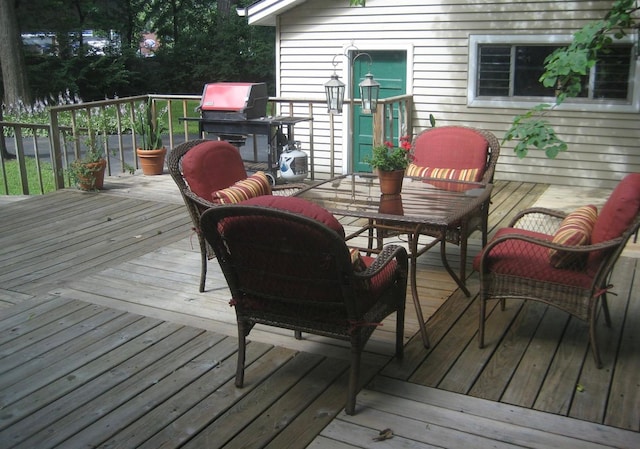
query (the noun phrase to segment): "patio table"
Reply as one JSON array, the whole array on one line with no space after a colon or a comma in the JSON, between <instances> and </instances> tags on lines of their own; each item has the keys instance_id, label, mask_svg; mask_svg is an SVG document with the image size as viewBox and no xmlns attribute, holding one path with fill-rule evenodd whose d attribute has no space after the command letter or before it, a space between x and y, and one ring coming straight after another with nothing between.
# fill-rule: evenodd
<instances>
[{"instance_id":1,"label":"patio table","mask_svg":"<svg viewBox=\"0 0 640 449\"><path fill-rule=\"evenodd\" d=\"M366 248L360 248L370 252L375 252L380 250L384 238L390 234L407 234L409 247L411 291L424 345L430 347L419 299L416 283L416 262L418 257L439 243L442 263L445 269L468 297L469 292L465 285L464 276L458 276L449 265L446 254L446 231L454 227L461 229L462 240L466 241L468 220L482 208L489 200L493 186L488 184L405 177L401 194L395 195L384 195L380 193L378 177L371 174L359 173L339 176L319 183L295 193L297 197L303 198L320 205L337 215L367 219L360 228L345 237L349 240L366 233L368 243ZM427 228L433 240L420 244L419 237ZM378 242L375 248L373 244L374 238Z\"/></svg>"}]
</instances>

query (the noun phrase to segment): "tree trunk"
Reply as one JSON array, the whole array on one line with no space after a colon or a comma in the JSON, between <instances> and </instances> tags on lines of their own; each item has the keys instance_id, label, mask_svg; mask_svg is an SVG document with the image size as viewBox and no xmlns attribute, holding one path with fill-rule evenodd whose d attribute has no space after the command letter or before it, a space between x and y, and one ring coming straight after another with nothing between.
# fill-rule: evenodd
<instances>
[{"instance_id":1,"label":"tree trunk","mask_svg":"<svg viewBox=\"0 0 640 449\"><path fill-rule=\"evenodd\" d=\"M18 103L20 100L29 106L32 102L27 79L26 66L24 58L22 39L20 33L15 8L15 0L0 0L0 63L2 71L4 94L4 102L6 105Z\"/></svg>"},{"instance_id":2,"label":"tree trunk","mask_svg":"<svg viewBox=\"0 0 640 449\"><path fill-rule=\"evenodd\" d=\"M218 23L222 23L226 22L231 13L232 8L234 8L237 4L237 0L218 0L216 9L217 11L217 19Z\"/></svg>"}]
</instances>

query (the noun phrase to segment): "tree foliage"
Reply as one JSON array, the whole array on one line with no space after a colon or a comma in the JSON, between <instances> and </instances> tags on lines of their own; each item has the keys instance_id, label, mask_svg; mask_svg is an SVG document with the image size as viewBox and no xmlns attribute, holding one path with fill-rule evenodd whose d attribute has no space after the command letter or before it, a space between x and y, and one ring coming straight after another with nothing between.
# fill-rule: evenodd
<instances>
[{"instance_id":1,"label":"tree foliage","mask_svg":"<svg viewBox=\"0 0 640 449\"><path fill-rule=\"evenodd\" d=\"M34 98L46 98L68 90L87 101L110 97L152 93L200 93L204 83L220 81L246 81L274 83L274 30L270 27L249 27L246 20L235 13L235 7L247 5L251 0L226 0L217 2L209 0L20 0L0 0L0 1L19 5L15 11L15 20L22 33L54 33L58 47L50 54L27 53L24 68ZM88 29L104 36L114 33L120 37L121 45L117 48L107 48L104 55L90 54L81 32ZM138 53L142 32L156 31L160 45L154 57L143 58ZM8 78L3 76L4 95Z\"/></svg>"}]
</instances>

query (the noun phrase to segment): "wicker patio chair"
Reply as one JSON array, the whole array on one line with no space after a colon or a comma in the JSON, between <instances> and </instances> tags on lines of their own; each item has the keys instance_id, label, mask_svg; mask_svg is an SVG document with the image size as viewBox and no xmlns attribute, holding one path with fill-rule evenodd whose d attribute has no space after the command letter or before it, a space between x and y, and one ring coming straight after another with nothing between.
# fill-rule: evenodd
<instances>
[{"instance_id":1,"label":"wicker patio chair","mask_svg":"<svg viewBox=\"0 0 640 449\"><path fill-rule=\"evenodd\" d=\"M377 258L362 257L352 263L352 254L344 241L344 230L331 214L319 206L299 198L275 197L268 199L254 199L242 204L215 207L206 211L201 218L202 233L214 250L231 292L231 303L236 309L239 344L236 378L236 386L243 387L246 338L255 324L261 324L294 330L297 339L305 332L349 341L351 346L351 364L345 413L353 415L358 384L361 354L366 343L374 330L386 316L396 312L396 357L402 357L405 301L407 284L407 253L403 247L388 245Z\"/></svg>"},{"instance_id":2,"label":"wicker patio chair","mask_svg":"<svg viewBox=\"0 0 640 449\"><path fill-rule=\"evenodd\" d=\"M480 273L479 347L484 347L486 303L489 299L499 299L503 311L506 299L519 299L539 301L563 310L589 324L589 339L596 366L602 367L596 336L597 306L601 304L606 325L611 326L607 303L607 293L611 288L610 275L627 242L637 232L640 225L640 172L626 176L616 187L598 214L595 206L584 206L568 214L543 208L533 208L525 210L518 214L507 228L501 228L474 261L474 267Z\"/></svg>"},{"instance_id":3,"label":"wicker patio chair","mask_svg":"<svg viewBox=\"0 0 640 449\"><path fill-rule=\"evenodd\" d=\"M225 141L207 140L199 139L185 142L172 149L167 156L167 164L170 174L177 185L187 208L198 237L201 254L201 273L199 291L203 292L205 288L207 261L214 256L213 252L199 232L200 215L207 209L220 204L222 200L218 197L215 201L211 194L215 192L223 192L237 183L247 179L247 173L239 151L236 147ZM254 190L255 194L272 193L291 194L292 185L283 185L258 188ZM242 200L243 196L235 199Z\"/></svg>"},{"instance_id":4,"label":"wicker patio chair","mask_svg":"<svg viewBox=\"0 0 640 449\"><path fill-rule=\"evenodd\" d=\"M407 175L423 177L425 181L440 188L456 188L460 184L443 182L442 179L453 180L475 181L485 184L492 183L501 145L495 135L488 131L464 126L444 126L427 129L418 134L412 142L414 161L407 171ZM467 242L470 234L477 230L481 231L483 247L487 242L488 218L490 199L466 222L454 225L447 230L445 238L447 242L460 246L460 280L464 284L466 276ZM420 234L440 238L441 229L425 227L420 230Z\"/></svg>"}]
</instances>

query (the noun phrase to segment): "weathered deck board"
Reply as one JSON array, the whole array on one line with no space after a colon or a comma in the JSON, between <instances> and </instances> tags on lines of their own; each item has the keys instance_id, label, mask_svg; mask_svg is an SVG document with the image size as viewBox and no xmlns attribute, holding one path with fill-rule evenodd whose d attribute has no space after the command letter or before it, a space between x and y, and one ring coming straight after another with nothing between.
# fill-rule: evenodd
<instances>
[{"instance_id":1,"label":"weathered deck board","mask_svg":"<svg viewBox=\"0 0 640 449\"><path fill-rule=\"evenodd\" d=\"M107 195L69 191L60 191L47 195L34 197L2 206L3 213L0 218L0 240L4 243L0 248L0 283L3 289L25 294L45 293L57 282L100 271L105 268L156 249L167 243L187 236L190 232L189 219L183 206Z\"/></svg>"},{"instance_id":2,"label":"weathered deck board","mask_svg":"<svg viewBox=\"0 0 640 449\"><path fill-rule=\"evenodd\" d=\"M418 384L577 418L638 431L640 423L638 416L640 387L627 379L634 377L632 370L638 368L637 356L630 352L631 345L638 342L638 334L633 323L640 321L640 310L635 304L632 285L637 259L622 258L612 279L618 297L611 295L612 329L607 328L602 321L598 325L599 341L605 367L600 370L596 368L588 347L588 325L555 309L538 304L510 300L504 313L494 306L487 318L486 348L478 349L476 340L478 313L477 298L470 299L454 294L428 323L433 348L418 354L411 352L407 361L392 363L383 370L384 374Z\"/></svg>"},{"instance_id":3,"label":"weathered deck board","mask_svg":"<svg viewBox=\"0 0 640 449\"><path fill-rule=\"evenodd\" d=\"M168 177L148 177L139 190L134 177L122 176L100 194L67 191L0 205L0 238L0 439L3 447L177 447L268 447L272 448L329 447L476 447L482 443L495 447L587 447L591 444L616 447L640 447L640 388L638 384L640 332L634 324L640 320L635 259L622 258L613 278L618 295L610 297L614 329L599 328L605 369L595 370L584 339L587 325L538 304L508 302L507 311L492 310L487 323L487 348L479 350L476 343L478 277L470 270L471 259L481 247L478 232L470 238L468 269L471 298L464 297L442 268L437 250L423 255L418 262L418 286L432 346L428 351L422 345L412 304L408 297L405 360L392 360L394 317L375 332L364 353L362 385L375 381L359 394L355 418L340 412L344 403L349 352L344 342L308 335L300 342L289 331L259 326L250 333L246 387L240 390L234 386L236 339L235 319L226 284L214 261L209 267L206 293L197 293L200 263L197 240L177 191ZM497 182L490 214L490 232L505 224L515 212L534 203L547 186L510 182ZM372 438L384 427L392 427L396 436L388 442L372 443ZM75 218L93 209L98 217L80 223ZM453 246L449 249L451 265L457 267L460 253ZM87 256L88 242L93 242L97 256Z\"/></svg>"},{"instance_id":4,"label":"weathered deck board","mask_svg":"<svg viewBox=\"0 0 640 449\"><path fill-rule=\"evenodd\" d=\"M361 448L363 439L371 441L383 428L391 428L397 436L389 441L389 447L403 447L403 441L409 447L469 447L498 447L575 448L602 447L635 448L640 442L640 437L638 433L513 406L400 381L380 375L358 396L360 408L355 416L351 417L341 413L321 434L321 438L309 447L333 447L329 444L334 438Z\"/></svg>"}]
</instances>

